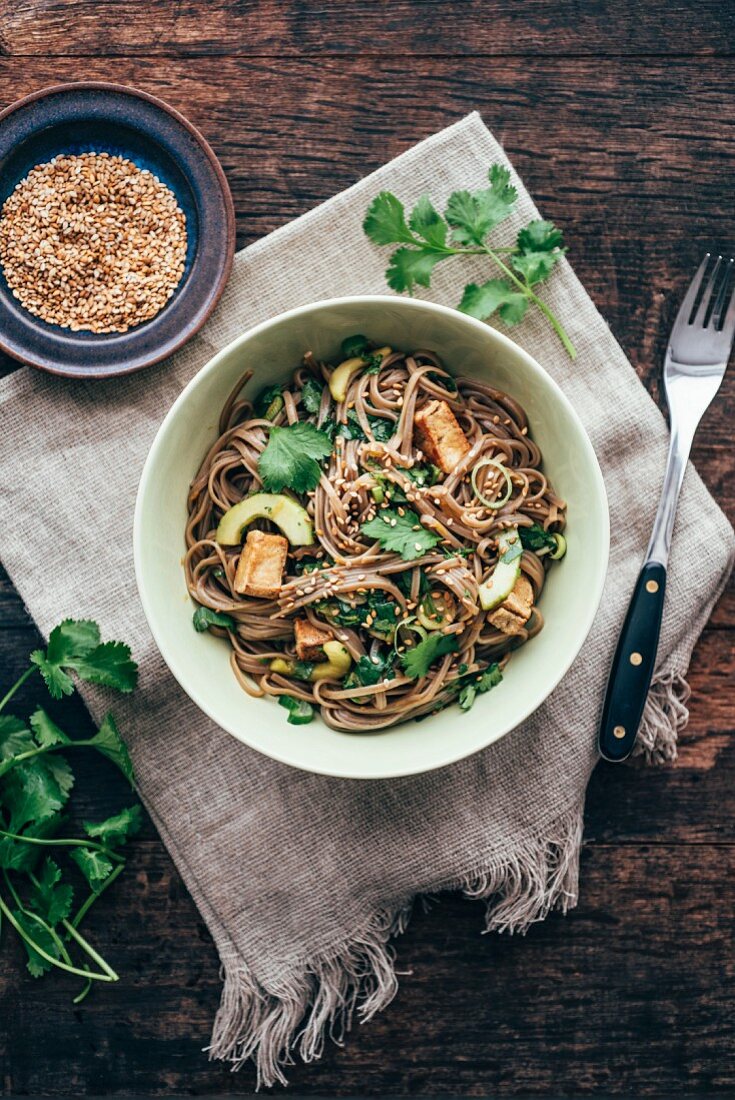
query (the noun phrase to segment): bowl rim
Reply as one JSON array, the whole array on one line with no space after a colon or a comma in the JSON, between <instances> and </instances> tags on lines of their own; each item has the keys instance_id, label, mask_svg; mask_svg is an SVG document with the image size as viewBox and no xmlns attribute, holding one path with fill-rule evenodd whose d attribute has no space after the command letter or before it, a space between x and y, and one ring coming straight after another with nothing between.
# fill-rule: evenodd
<instances>
[{"instance_id":1,"label":"bowl rim","mask_svg":"<svg viewBox=\"0 0 735 1100\"><path fill-rule=\"evenodd\" d=\"M446 306L420 299L371 294L322 299L280 313L246 330L221 349L194 375L174 401L158 428L143 467L136 497L133 524L133 547L136 582L147 623L162 659L182 689L198 708L220 728L248 747L281 763L309 773L339 778L367 781L396 778L427 773L458 762L484 750L516 729L540 707L556 689L578 656L588 636L598 611L608 573L610 542L609 504L603 477L595 451L580 417L556 381L533 356L505 334L485 323ZM429 764L408 764L400 769L363 774L357 771L305 765L285 752L271 752L222 721L199 691L187 686L175 654L171 655L161 635L148 591L142 552L142 533L144 504L168 427L186 404L189 396L202 380L215 372L224 358L242 343L290 319L319 310L346 305L357 308L362 303L377 304L388 301L408 310L426 311L461 319L469 326L487 333L507 349L520 354L532 371L541 373L555 391L555 395L578 427L600 503L602 551L594 590L590 592L586 616L579 620L579 640L559 667L556 675L541 699L521 707L518 717L481 745L457 749L457 742L447 737L447 751Z\"/></svg>"},{"instance_id":2,"label":"bowl rim","mask_svg":"<svg viewBox=\"0 0 735 1100\"><path fill-rule=\"evenodd\" d=\"M223 200L227 246L222 269L210 300L194 327L183 329L180 336L174 339L161 350L153 353L134 365L98 372L71 371L63 367L56 367L23 354L14 345L7 345L0 331L0 350L16 361L59 377L96 380L120 377L143 370L166 359L177 351L198 332L209 318L222 296L233 266L236 240L236 224L234 204L225 172L212 147L197 127L175 108L160 98L140 89L116 82L100 81L67 81L37 89L11 103L0 112L0 124L12 114L42 99L68 92L107 92L127 95L147 102L172 118L188 132L201 149L213 169Z\"/></svg>"}]
</instances>

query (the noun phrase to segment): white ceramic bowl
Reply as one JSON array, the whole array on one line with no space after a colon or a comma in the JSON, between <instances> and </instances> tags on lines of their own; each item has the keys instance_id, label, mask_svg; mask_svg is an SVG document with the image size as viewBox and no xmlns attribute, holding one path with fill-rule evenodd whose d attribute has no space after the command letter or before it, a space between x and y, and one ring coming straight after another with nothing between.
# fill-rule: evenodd
<instances>
[{"instance_id":1,"label":"white ceramic bowl","mask_svg":"<svg viewBox=\"0 0 735 1100\"><path fill-rule=\"evenodd\" d=\"M138 587L151 631L170 670L193 701L221 727L249 746L282 762L311 772L361 779L394 777L427 771L464 758L504 736L533 712L553 691L577 655L590 628L601 597L608 562L609 524L605 489L594 451L579 419L559 387L533 359L503 334L454 310L407 298L372 296L330 300L295 309L251 329L213 358L180 394L157 433L142 474L135 511L134 550ZM513 655L500 686L479 698L467 714L454 705L420 723L410 722L380 733L360 735L334 731L318 718L306 726L288 725L285 711L273 700L252 699L238 685L229 666L229 645L207 633L195 633L191 620L195 606L187 594L182 566L187 489L215 435L219 411L238 377L250 366L255 372L248 392L287 379L308 348L318 357L334 361L344 336L363 332L378 343L406 349L421 347L435 350L452 372L471 374L511 394L527 411L532 435L542 450L545 470L558 493L568 502L568 551L560 567L553 569L540 601L546 625L541 633Z\"/></svg>"}]
</instances>

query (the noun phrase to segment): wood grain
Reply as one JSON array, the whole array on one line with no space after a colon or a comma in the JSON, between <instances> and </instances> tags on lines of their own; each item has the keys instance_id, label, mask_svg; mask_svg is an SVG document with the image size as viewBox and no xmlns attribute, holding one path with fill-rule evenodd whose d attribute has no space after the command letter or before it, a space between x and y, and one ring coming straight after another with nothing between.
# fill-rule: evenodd
<instances>
[{"instance_id":1,"label":"wood grain","mask_svg":"<svg viewBox=\"0 0 735 1100\"><path fill-rule=\"evenodd\" d=\"M323 0L322 4L211 0L77 0L72 15L63 0L0 0L0 105L45 84L84 77L128 82L167 99L201 127L221 158L234 193L240 246L249 243L368 173L419 139L476 108L501 139L544 213L564 226L576 270L657 401L660 363L676 303L704 247L732 247L731 183L735 145L733 99L735 8L715 0L605 4L598 0L465 2ZM314 1095L681 1095L734 1093L732 924L735 847L735 749L732 696L735 667L735 588L728 588L692 657L690 721L675 769L598 767L588 791L580 905L567 919L553 917L521 939L481 936L482 907L451 897L416 917L397 947L401 991L391 1008L313 1066L292 1069L292 1091ZM4 1095L244 1094L254 1086L251 1073L234 1076L202 1055L220 992L217 959L208 934L149 821L124 878L94 910L88 927L124 978L74 1010L65 979L30 980L9 937L0 954L0 1086ZM731 518L735 519L732 435L735 384L729 376L694 448L698 469ZM3 682L18 674L38 636L9 580L0 574L0 646ZM91 755L79 758L74 820L104 815L130 799L121 778ZM41 702L42 690L29 682L18 707ZM80 732L89 720L78 704L71 704Z\"/></svg>"},{"instance_id":2,"label":"wood grain","mask_svg":"<svg viewBox=\"0 0 735 1100\"><path fill-rule=\"evenodd\" d=\"M206 3L189 0L76 0L72 19L67 0L2 0L3 53L13 56L107 56L121 54L170 55L307 56L327 53L375 56L491 56L629 55L729 54L735 42L735 15L729 5L713 0L647 0L621 0L612 7L603 0L557 0L553 5L544 0L396 0L323 0L318 4L302 0L210 0Z\"/></svg>"}]
</instances>

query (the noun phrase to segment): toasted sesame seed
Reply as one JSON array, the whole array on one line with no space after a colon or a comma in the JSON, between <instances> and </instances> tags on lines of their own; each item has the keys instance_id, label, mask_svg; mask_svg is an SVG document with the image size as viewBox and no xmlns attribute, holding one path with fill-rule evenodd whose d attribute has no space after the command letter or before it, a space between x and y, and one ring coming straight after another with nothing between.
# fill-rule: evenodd
<instances>
[{"instance_id":1,"label":"toasted sesame seed","mask_svg":"<svg viewBox=\"0 0 735 1100\"><path fill-rule=\"evenodd\" d=\"M24 307L47 322L75 331L124 332L156 315L165 305L183 276L187 248L186 219L173 192L154 176L125 158L91 152L78 155L64 155L34 167L7 198L0 213L0 262L12 293Z\"/></svg>"}]
</instances>

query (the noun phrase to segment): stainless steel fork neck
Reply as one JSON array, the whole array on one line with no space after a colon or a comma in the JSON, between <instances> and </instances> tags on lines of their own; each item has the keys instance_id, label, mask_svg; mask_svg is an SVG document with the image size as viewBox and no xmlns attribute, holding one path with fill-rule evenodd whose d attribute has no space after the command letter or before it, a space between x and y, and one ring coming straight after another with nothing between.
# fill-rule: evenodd
<instances>
[{"instance_id":1,"label":"stainless steel fork neck","mask_svg":"<svg viewBox=\"0 0 735 1100\"><path fill-rule=\"evenodd\" d=\"M692 368L675 362L669 347L666 357L664 376L670 416L670 438L666 469L658 508L645 558L645 562L656 562L667 566L678 500L694 436L702 416L718 387L725 365ZM710 387L702 385L702 375L711 379ZM694 370L698 376L692 386Z\"/></svg>"}]
</instances>

